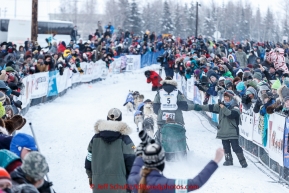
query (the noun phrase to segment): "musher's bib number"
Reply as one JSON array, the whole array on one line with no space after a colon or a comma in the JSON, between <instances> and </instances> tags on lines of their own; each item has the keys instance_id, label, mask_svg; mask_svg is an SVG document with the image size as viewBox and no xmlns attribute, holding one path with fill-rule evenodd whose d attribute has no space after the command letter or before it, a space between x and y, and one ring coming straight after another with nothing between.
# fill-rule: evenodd
<instances>
[{"instance_id":1,"label":"musher's bib number","mask_svg":"<svg viewBox=\"0 0 289 193\"><path fill-rule=\"evenodd\" d=\"M169 118L173 120L175 120L175 113L169 113L163 112L162 119L163 120L167 120Z\"/></svg>"}]
</instances>

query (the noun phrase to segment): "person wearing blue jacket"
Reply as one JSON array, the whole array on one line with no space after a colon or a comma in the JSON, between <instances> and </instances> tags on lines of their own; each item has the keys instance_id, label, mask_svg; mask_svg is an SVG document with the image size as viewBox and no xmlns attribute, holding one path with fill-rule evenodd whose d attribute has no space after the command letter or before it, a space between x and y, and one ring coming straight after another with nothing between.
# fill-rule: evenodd
<instances>
[{"instance_id":1,"label":"person wearing blue jacket","mask_svg":"<svg viewBox=\"0 0 289 193\"><path fill-rule=\"evenodd\" d=\"M188 192L196 190L202 187L208 180L218 167L218 164L222 159L224 155L223 149L217 149L215 159L210 161L200 173L195 177L191 179L168 179L163 175L163 171L165 167L165 154L164 150L161 145L160 145L153 140L151 140L147 137L148 139L140 143L140 144L136 149L136 155L138 156L135 160L128 179L128 186L130 190L134 193L142 193L146 192L155 193L159 193L163 192L170 193L174 193L178 191L176 190L188 191Z\"/></svg>"}]
</instances>

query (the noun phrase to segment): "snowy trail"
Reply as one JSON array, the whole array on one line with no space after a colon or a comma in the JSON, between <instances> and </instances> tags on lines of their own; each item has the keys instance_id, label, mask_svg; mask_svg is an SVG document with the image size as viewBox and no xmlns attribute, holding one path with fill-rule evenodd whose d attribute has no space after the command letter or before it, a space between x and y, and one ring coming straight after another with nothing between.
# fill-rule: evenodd
<instances>
[{"instance_id":1,"label":"snowy trail","mask_svg":"<svg viewBox=\"0 0 289 193\"><path fill-rule=\"evenodd\" d=\"M132 113L127 113L126 108L122 106L124 102L129 90L137 90L147 98L154 99L155 92L151 92L151 85L147 84L143 73L131 75L118 75L120 80L117 84L112 84L111 79L93 84L86 84L69 91L66 95L50 103L44 104L30 108L26 116L27 122L32 122L40 146L40 150L46 157L50 167L49 177L53 181L56 192L61 193L68 193L91 192L84 166L84 162L87 151L88 144L94 134L93 125L99 119L106 119L107 111L114 107L121 109L123 113L123 121L128 123L135 131L130 136L137 146L140 141L137 135ZM208 122L200 115L194 112L184 112L188 141L188 145L191 150L188 155L188 159L180 163L166 163L164 174L170 178L193 178L214 156L216 149L222 146L221 141L216 139L215 129L210 126ZM248 168L242 169L239 164L237 158L234 153L234 167L224 167L221 163L219 168L204 187L202 187L198 192L232 192L236 193L247 192L260 192L264 193L268 192L286 192L289 190L278 184L270 183L271 179L261 172L250 161ZM32 134L27 123L21 132ZM200 119L202 120L206 128L202 125Z\"/></svg>"}]
</instances>

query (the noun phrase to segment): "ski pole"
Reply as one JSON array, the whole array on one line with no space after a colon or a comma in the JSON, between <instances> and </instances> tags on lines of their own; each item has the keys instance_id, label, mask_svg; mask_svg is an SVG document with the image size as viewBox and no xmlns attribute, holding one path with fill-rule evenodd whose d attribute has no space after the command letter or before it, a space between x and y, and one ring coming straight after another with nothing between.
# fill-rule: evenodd
<instances>
[{"instance_id":1,"label":"ski pole","mask_svg":"<svg viewBox=\"0 0 289 193\"><path fill-rule=\"evenodd\" d=\"M35 135L33 127L31 122L30 121L29 125L31 129L33 136L35 140L35 142L37 146L38 151L40 154L40 149L39 145L37 141L36 135ZM50 192L53 193L54 193L54 191L51 185L50 188ZM46 175L47 181L50 182L48 175L47 173Z\"/></svg>"}]
</instances>

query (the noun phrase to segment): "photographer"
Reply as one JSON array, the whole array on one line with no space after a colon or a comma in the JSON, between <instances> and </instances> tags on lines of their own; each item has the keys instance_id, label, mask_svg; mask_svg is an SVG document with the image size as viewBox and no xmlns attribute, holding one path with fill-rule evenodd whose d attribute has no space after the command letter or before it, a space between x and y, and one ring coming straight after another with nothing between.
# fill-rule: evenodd
<instances>
[{"instance_id":1,"label":"photographer","mask_svg":"<svg viewBox=\"0 0 289 193\"><path fill-rule=\"evenodd\" d=\"M166 76L173 77L174 77L174 72L173 68L174 62L174 56L171 49L166 45L164 47L165 52L163 54L163 59L164 57L163 64L165 71Z\"/></svg>"},{"instance_id":2,"label":"photographer","mask_svg":"<svg viewBox=\"0 0 289 193\"><path fill-rule=\"evenodd\" d=\"M236 154L242 167L244 168L248 166L241 147L239 145L239 133L240 115L240 111L237 103L234 98L234 92L229 90L224 93L224 101L219 100L219 104L203 105L199 105L197 104L193 105L193 110L200 111L205 111L214 113L219 114L219 122L217 134L217 138L222 140L223 147L225 151L225 159L224 166L228 166L233 165L233 158L231 152L231 145L233 150Z\"/></svg>"}]
</instances>

